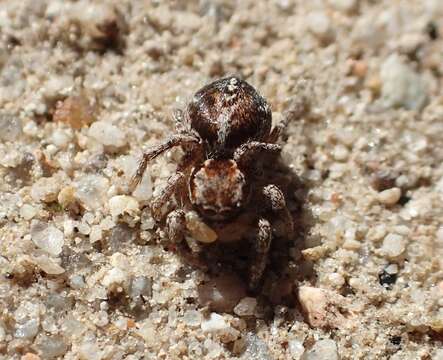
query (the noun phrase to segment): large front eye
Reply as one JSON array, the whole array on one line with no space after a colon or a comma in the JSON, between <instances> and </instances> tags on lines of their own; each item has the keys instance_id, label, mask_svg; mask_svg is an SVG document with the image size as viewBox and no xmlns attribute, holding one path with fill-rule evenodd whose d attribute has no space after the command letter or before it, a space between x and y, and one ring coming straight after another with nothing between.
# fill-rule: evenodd
<instances>
[{"instance_id":1,"label":"large front eye","mask_svg":"<svg viewBox=\"0 0 443 360\"><path fill-rule=\"evenodd\" d=\"M216 218L219 214L218 212L212 209L203 209L203 211L202 211L204 216L208 218Z\"/></svg>"}]
</instances>

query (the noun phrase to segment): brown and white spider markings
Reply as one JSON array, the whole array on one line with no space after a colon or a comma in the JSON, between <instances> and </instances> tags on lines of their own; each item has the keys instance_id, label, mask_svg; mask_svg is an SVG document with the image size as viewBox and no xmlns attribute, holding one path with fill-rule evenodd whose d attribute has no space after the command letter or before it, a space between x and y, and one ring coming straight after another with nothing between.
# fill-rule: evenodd
<instances>
[{"instance_id":1,"label":"brown and white spider markings","mask_svg":"<svg viewBox=\"0 0 443 360\"><path fill-rule=\"evenodd\" d=\"M276 185L263 183L261 168L263 161L275 161L281 150L281 146L276 144L287 121L285 120L271 130L272 113L266 101L250 84L236 77L231 76L217 80L198 90L182 115L176 118L177 126L176 132L172 134L161 143L145 152L130 185L131 192L139 184L149 162L164 152L176 146L181 146L185 153L174 174L170 177L160 195L153 199L151 206L152 216L158 221L164 219L163 209L171 197L175 197L180 206L166 215L166 228L169 240L185 253L197 255L206 245L201 242L189 240L190 227L188 214L193 213L216 234L217 241L224 242L246 239L246 225L255 224L256 232L252 247L253 254L248 275L250 289L257 287L265 269L269 250L273 235L273 228L269 218L277 218L284 223L285 234L289 238L293 236L293 222L286 205L284 194ZM300 105L299 113L304 111Z\"/></svg>"}]
</instances>

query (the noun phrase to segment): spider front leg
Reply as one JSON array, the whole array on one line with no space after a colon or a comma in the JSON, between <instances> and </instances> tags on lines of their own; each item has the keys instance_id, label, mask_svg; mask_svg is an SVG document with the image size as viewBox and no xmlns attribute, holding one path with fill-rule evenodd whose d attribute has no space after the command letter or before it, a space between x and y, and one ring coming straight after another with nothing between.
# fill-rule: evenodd
<instances>
[{"instance_id":1,"label":"spider front leg","mask_svg":"<svg viewBox=\"0 0 443 360\"><path fill-rule=\"evenodd\" d=\"M170 241L175 244L182 243L185 239L185 235L187 231L186 220L186 216L185 211L180 209L176 209L169 213L166 220L167 233ZM194 253L200 253L202 250L202 245L197 240L190 238L186 238L186 243L189 249Z\"/></svg>"},{"instance_id":2,"label":"spider front leg","mask_svg":"<svg viewBox=\"0 0 443 360\"><path fill-rule=\"evenodd\" d=\"M176 209L168 214L166 221L166 228L169 241L174 244L178 244L183 242L186 229L186 221L185 212L180 209Z\"/></svg>"},{"instance_id":3,"label":"spider front leg","mask_svg":"<svg viewBox=\"0 0 443 360\"><path fill-rule=\"evenodd\" d=\"M183 186L185 178L185 175L181 172L177 172L168 178L166 185L162 190L160 194L153 199L151 203L151 210L153 218L157 221L161 220L163 216L162 212L163 208L172 195L174 195L179 187Z\"/></svg>"},{"instance_id":4,"label":"spider front leg","mask_svg":"<svg viewBox=\"0 0 443 360\"><path fill-rule=\"evenodd\" d=\"M302 118L309 110L309 101L307 97L304 93L303 89L300 89L302 94L293 100L289 106L289 109L283 114L283 118L271 131L268 136L266 140L268 142L273 143L277 142L282 135L285 129L290 121L296 121Z\"/></svg>"},{"instance_id":5,"label":"spider front leg","mask_svg":"<svg viewBox=\"0 0 443 360\"><path fill-rule=\"evenodd\" d=\"M259 159L266 154L274 155L278 155L281 151L281 146L277 144L254 141L252 141L242 145L235 151L234 156L234 160L238 163L241 168L249 168Z\"/></svg>"},{"instance_id":6,"label":"spider front leg","mask_svg":"<svg viewBox=\"0 0 443 360\"><path fill-rule=\"evenodd\" d=\"M287 239L291 239L294 234L294 226L292 217L287 207L285 198L283 192L275 185L271 184L264 187L262 192L264 197L265 202L268 209L273 213L279 216L279 219L281 219L284 225L285 234Z\"/></svg>"},{"instance_id":7,"label":"spider front leg","mask_svg":"<svg viewBox=\"0 0 443 360\"><path fill-rule=\"evenodd\" d=\"M168 214L166 221L166 228L168 239L174 247L178 253L187 263L202 269L206 269L206 265L200 260L199 255L202 250L202 245L195 240L185 236L187 231L186 222L186 216L184 211L180 209L177 209Z\"/></svg>"},{"instance_id":8,"label":"spider front leg","mask_svg":"<svg viewBox=\"0 0 443 360\"><path fill-rule=\"evenodd\" d=\"M254 246L255 255L252 261L250 266L249 281L249 287L252 291L256 289L261 279L267 263L269 251L272 239L272 230L270 222L264 218L260 218L258 222L258 230L257 237L255 241Z\"/></svg>"},{"instance_id":9,"label":"spider front leg","mask_svg":"<svg viewBox=\"0 0 443 360\"><path fill-rule=\"evenodd\" d=\"M251 290L254 290L258 285L263 275L264 269L265 271L269 251L272 240L272 228L268 219L260 218L258 222L258 233L254 248L255 252L255 256L250 268L249 285ZM292 217L287 207L283 192L275 185L270 184L264 187L262 192L265 204L267 210L276 215L283 221L286 238L292 238L294 231L294 227Z\"/></svg>"},{"instance_id":10,"label":"spider front leg","mask_svg":"<svg viewBox=\"0 0 443 360\"><path fill-rule=\"evenodd\" d=\"M195 144L199 142L198 137L191 133L178 133L171 136L164 142L150 149L144 153L136 171L130 182L129 187L130 192L133 192L140 182L146 170L148 163L155 158L164 152L176 146L191 144Z\"/></svg>"}]
</instances>

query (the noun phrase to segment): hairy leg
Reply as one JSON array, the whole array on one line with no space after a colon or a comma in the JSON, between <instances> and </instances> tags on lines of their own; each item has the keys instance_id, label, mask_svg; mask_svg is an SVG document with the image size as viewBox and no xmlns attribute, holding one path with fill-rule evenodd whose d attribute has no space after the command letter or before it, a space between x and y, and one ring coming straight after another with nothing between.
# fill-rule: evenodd
<instances>
[{"instance_id":1,"label":"hairy leg","mask_svg":"<svg viewBox=\"0 0 443 360\"><path fill-rule=\"evenodd\" d=\"M176 209L168 214L166 220L166 228L168 236L170 242L176 244L180 243L183 241L186 229L186 223L185 212L180 209Z\"/></svg>"},{"instance_id":2,"label":"hairy leg","mask_svg":"<svg viewBox=\"0 0 443 360\"><path fill-rule=\"evenodd\" d=\"M269 221L261 217L258 222L258 232L256 240L254 245L255 251L255 256L250 266L249 283L250 290L254 290L258 285L261 279L267 263L268 255L272 239L272 230Z\"/></svg>"},{"instance_id":3,"label":"hairy leg","mask_svg":"<svg viewBox=\"0 0 443 360\"><path fill-rule=\"evenodd\" d=\"M294 231L293 219L287 207L284 195L282 191L275 185L271 184L263 187L263 194L265 202L266 207L272 212L279 215L279 218L283 221L285 228L286 237L289 239L293 237Z\"/></svg>"},{"instance_id":4,"label":"hairy leg","mask_svg":"<svg viewBox=\"0 0 443 360\"><path fill-rule=\"evenodd\" d=\"M195 135L191 134L183 134L179 133L173 135L168 138L162 143L148 150L144 153L136 171L130 182L129 189L132 193L140 182L146 170L148 163L155 158L167 150L171 149L173 147L181 145L194 144L198 143L199 139Z\"/></svg>"},{"instance_id":5,"label":"hairy leg","mask_svg":"<svg viewBox=\"0 0 443 360\"><path fill-rule=\"evenodd\" d=\"M241 168L246 168L253 164L265 154L275 155L279 154L281 150L281 146L277 144L260 142L255 141L251 141L242 145L235 151L234 156L234 160L238 163Z\"/></svg>"},{"instance_id":6,"label":"hairy leg","mask_svg":"<svg viewBox=\"0 0 443 360\"><path fill-rule=\"evenodd\" d=\"M290 105L288 110L283 114L283 118L271 131L266 141L272 143L277 142L290 121L295 121L299 119L308 112L309 106L309 101L305 95L301 95L292 101Z\"/></svg>"},{"instance_id":7,"label":"hairy leg","mask_svg":"<svg viewBox=\"0 0 443 360\"><path fill-rule=\"evenodd\" d=\"M185 175L181 172L177 172L168 178L166 185L162 190L160 194L152 200L151 205L151 210L153 218L158 221L162 220L162 211L163 207L174 193L175 193L178 188L182 186L185 179Z\"/></svg>"},{"instance_id":8,"label":"hairy leg","mask_svg":"<svg viewBox=\"0 0 443 360\"><path fill-rule=\"evenodd\" d=\"M182 209L177 209L168 214L166 221L166 228L169 240L174 246L177 253L189 264L202 269L206 269L206 266L199 256L202 250L202 244L193 239L185 237L186 231L186 220L185 213Z\"/></svg>"}]
</instances>

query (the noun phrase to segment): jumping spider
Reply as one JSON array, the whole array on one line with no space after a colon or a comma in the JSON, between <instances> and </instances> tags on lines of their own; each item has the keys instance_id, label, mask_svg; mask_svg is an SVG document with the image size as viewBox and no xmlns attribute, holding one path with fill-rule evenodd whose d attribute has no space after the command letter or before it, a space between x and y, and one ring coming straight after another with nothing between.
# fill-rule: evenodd
<instances>
[{"instance_id":1,"label":"jumping spider","mask_svg":"<svg viewBox=\"0 0 443 360\"><path fill-rule=\"evenodd\" d=\"M158 221L164 220L164 208L170 197L175 196L179 207L166 215L166 231L170 242L189 255L197 255L205 244L216 239L222 242L241 240L249 233L246 229L252 225L258 230L253 241L254 256L249 267L249 285L252 290L257 287L266 266L268 253L273 235L273 228L269 219L276 218L284 223L285 235L290 238L293 232L293 223L282 191L276 185L264 183L261 169L264 159L274 161L281 151L281 146L276 144L287 121L283 121L278 125L271 129L272 115L270 108L266 101L250 84L236 77L227 77L213 82L198 90L182 115L176 118L177 130L162 143L145 152L130 185L131 192L139 184L149 162L172 147L181 146L185 153L174 174L170 177L160 195L152 200L151 209L154 218ZM191 241L189 236L195 228L195 219L208 238Z\"/></svg>"}]
</instances>

